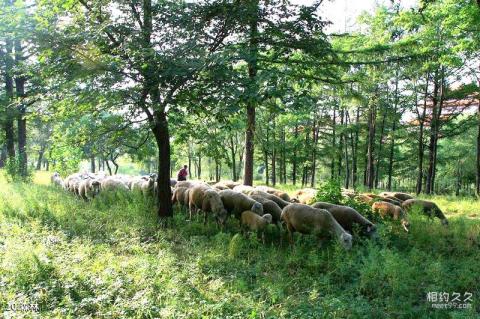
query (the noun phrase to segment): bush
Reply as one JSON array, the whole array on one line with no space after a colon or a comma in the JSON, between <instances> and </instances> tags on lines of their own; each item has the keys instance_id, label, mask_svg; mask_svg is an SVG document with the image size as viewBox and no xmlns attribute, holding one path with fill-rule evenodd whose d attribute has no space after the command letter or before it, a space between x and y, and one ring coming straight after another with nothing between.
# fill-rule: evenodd
<instances>
[{"instance_id":1,"label":"bush","mask_svg":"<svg viewBox=\"0 0 480 319\"><path fill-rule=\"evenodd\" d=\"M341 191L341 189L340 182L336 180L329 180L321 185L318 190L315 200L316 201L326 202L336 204L340 204L343 198Z\"/></svg>"}]
</instances>

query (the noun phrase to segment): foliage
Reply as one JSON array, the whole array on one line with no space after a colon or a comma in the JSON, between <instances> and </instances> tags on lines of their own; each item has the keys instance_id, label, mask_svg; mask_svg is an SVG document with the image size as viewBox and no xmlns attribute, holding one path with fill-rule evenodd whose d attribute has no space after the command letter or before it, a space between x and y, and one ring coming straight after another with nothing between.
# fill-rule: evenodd
<instances>
[{"instance_id":1,"label":"foliage","mask_svg":"<svg viewBox=\"0 0 480 319\"><path fill-rule=\"evenodd\" d=\"M318 189L318 191L315 198L315 201L328 202L328 203L339 204L342 202L343 198L340 183L338 180L329 180L329 181L322 183Z\"/></svg>"}]
</instances>

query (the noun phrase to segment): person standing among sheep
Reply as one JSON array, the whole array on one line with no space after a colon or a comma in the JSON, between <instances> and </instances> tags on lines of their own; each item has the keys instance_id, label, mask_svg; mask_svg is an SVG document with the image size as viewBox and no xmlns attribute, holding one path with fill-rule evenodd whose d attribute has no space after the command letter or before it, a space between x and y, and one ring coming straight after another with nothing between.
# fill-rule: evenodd
<instances>
[{"instance_id":1,"label":"person standing among sheep","mask_svg":"<svg viewBox=\"0 0 480 319\"><path fill-rule=\"evenodd\" d=\"M177 176L177 180L180 181L186 181L186 179L188 175L188 166L186 165L184 165L182 169L178 172Z\"/></svg>"}]
</instances>

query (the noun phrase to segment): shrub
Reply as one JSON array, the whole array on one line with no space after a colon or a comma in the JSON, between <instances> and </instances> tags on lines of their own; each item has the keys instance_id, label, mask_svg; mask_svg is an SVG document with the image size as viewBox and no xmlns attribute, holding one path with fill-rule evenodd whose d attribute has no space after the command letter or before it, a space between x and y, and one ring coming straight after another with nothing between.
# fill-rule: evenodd
<instances>
[{"instance_id":1,"label":"shrub","mask_svg":"<svg viewBox=\"0 0 480 319\"><path fill-rule=\"evenodd\" d=\"M329 180L321 185L318 190L317 194L315 198L315 201L329 202L330 203L336 204L340 204L343 198L341 191L341 189L340 182L336 180Z\"/></svg>"}]
</instances>

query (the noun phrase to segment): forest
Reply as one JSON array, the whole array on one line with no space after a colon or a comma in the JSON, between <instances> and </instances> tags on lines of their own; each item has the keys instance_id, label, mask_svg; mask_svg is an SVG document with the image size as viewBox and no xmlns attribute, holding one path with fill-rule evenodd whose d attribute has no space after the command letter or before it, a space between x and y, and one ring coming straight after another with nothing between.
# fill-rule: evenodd
<instances>
[{"instance_id":1,"label":"forest","mask_svg":"<svg viewBox=\"0 0 480 319\"><path fill-rule=\"evenodd\" d=\"M350 27L337 28L322 8L330 4L348 9L348 1L332 0L0 0L0 313L7 318L131 318L474 318L480 311L478 279L480 223L480 0L417 0L411 6L396 0L376 2L374 9L365 8ZM312 209L335 225L326 227L341 245L317 243L313 221L303 232L297 220ZM429 292L461 293L467 306L434 309ZM335 208L355 219L367 236L344 224L335 214ZM186 183L176 174L185 165L189 168Z\"/></svg>"}]
</instances>

